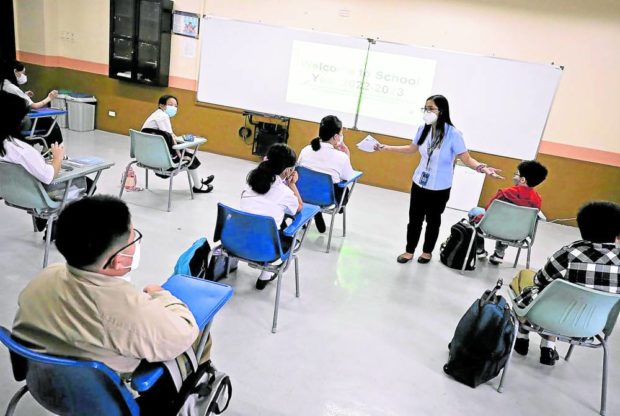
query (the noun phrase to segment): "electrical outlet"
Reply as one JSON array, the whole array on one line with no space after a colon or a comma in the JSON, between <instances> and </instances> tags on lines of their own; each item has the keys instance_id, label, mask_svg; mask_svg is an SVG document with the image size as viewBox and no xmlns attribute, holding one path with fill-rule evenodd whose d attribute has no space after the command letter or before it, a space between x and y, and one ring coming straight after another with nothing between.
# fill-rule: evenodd
<instances>
[{"instance_id":1,"label":"electrical outlet","mask_svg":"<svg viewBox=\"0 0 620 416\"><path fill-rule=\"evenodd\" d=\"M108 116L111 117L116 117L116 112L114 111L108 111Z\"/></svg>"}]
</instances>

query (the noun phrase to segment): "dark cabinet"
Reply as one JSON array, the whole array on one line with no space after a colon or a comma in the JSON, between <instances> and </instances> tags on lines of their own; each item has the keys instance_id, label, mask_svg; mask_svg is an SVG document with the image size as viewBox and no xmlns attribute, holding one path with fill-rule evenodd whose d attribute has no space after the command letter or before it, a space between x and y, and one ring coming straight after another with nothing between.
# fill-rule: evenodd
<instances>
[{"instance_id":1,"label":"dark cabinet","mask_svg":"<svg viewBox=\"0 0 620 416\"><path fill-rule=\"evenodd\" d=\"M110 0L110 44L109 77L151 85L162 86L168 85L172 20L172 0Z\"/></svg>"}]
</instances>

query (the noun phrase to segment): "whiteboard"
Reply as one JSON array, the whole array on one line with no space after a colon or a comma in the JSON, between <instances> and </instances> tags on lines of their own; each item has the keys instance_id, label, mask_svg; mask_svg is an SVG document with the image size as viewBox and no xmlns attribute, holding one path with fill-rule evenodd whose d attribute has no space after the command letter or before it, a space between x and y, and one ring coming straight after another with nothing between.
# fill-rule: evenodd
<instances>
[{"instance_id":1,"label":"whiteboard","mask_svg":"<svg viewBox=\"0 0 620 416\"><path fill-rule=\"evenodd\" d=\"M203 24L198 91L198 101L317 122L327 114L338 115L345 127L410 139L422 121L421 109L427 96L440 93L449 99L452 122L463 133L468 149L518 159L531 159L535 158L562 71L554 66L472 55L428 48L378 41L371 43L366 39L205 16Z\"/></svg>"}]
</instances>

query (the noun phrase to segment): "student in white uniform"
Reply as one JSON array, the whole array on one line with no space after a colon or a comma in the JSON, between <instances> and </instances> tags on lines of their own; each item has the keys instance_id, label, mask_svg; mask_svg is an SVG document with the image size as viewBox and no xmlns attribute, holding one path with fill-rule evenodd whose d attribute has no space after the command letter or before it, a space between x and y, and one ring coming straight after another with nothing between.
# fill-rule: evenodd
<instances>
[{"instance_id":1,"label":"student in white uniform","mask_svg":"<svg viewBox=\"0 0 620 416\"><path fill-rule=\"evenodd\" d=\"M177 114L178 106L178 100L173 95L164 95L159 98L158 107L147 119L142 126L142 132L161 135L166 139L173 162L178 163L180 159L180 153L172 148L176 143L182 143L184 140L182 136L176 136L173 132L170 119ZM198 173L198 168L201 164L196 156L189 167L189 171L193 184L193 191L197 193L210 193L213 189L211 182L215 179L213 174L204 179L201 179ZM193 156L191 152L185 151L185 157L189 159Z\"/></svg>"},{"instance_id":2,"label":"student in white uniform","mask_svg":"<svg viewBox=\"0 0 620 416\"><path fill-rule=\"evenodd\" d=\"M32 98L35 94L31 91L24 92L19 86L27 82L26 70L23 64L17 61L9 63L5 61L1 66L1 90L21 98L29 107L29 109L38 109L47 106L58 94L57 90L52 90L45 99L37 102L33 102ZM48 148L54 143L62 144L63 140L62 133L57 123L50 134L45 138ZM40 118L37 122L37 130L43 130L47 131L51 126L53 121L50 117ZM31 126L30 120L26 119L24 124L21 127L22 130L29 130Z\"/></svg>"},{"instance_id":3,"label":"student in white uniform","mask_svg":"<svg viewBox=\"0 0 620 416\"><path fill-rule=\"evenodd\" d=\"M241 193L240 209L250 213L273 217L279 229L283 230L285 216L293 216L301 210L303 204L296 186L298 176L294 169L296 158L295 152L285 144L278 143L271 146L264 161L248 174L247 179L248 187ZM263 270L257 280L256 285L257 290L263 290L270 281L274 280L277 275L271 275ZM283 251L287 251L292 243L292 239L280 235Z\"/></svg>"},{"instance_id":4,"label":"student in white uniform","mask_svg":"<svg viewBox=\"0 0 620 416\"><path fill-rule=\"evenodd\" d=\"M344 142L342 123L336 116L330 115L322 118L319 130L319 136L313 139L310 144L302 149L299 157L298 164L309 169L331 175L336 199L339 200L342 196L344 189L336 185L339 181L351 179L355 174L350 161L350 153L348 148ZM322 214L318 213L314 218L317 229L322 233L326 231L326 226ZM348 200L348 189L344 198L344 205Z\"/></svg>"}]
</instances>

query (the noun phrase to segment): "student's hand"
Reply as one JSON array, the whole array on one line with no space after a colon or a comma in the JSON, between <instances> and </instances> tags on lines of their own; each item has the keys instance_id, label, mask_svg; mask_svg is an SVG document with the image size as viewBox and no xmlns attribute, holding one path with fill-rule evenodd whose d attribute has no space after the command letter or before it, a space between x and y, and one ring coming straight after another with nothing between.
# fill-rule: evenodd
<instances>
[{"instance_id":1,"label":"student's hand","mask_svg":"<svg viewBox=\"0 0 620 416\"><path fill-rule=\"evenodd\" d=\"M65 152L63 147L57 143L52 143L50 149L53 160L62 161L64 157Z\"/></svg>"},{"instance_id":2,"label":"student's hand","mask_svg":"<svg viewBox=\"0 0 620 416\"><path fill-rule=\"evenodd\" d=\"M48 95L48 97L50 101L58 96L58 91L56 90L52 90Z\"/></svg>"},{"instance_id":3,"label":"student's hand","mask_svg":"<svg viewBox=\"0 0 620 416\"><path fill-rule=\"evenodd\" d=\"M34 95L34 93L33 92L29 90L30 91L26 91L25 94L29 97L33 97Z\"/></svg>"},{"instance_id":4,"label":"student's hand","mask_svg":"<svg viewBox=\"0 0 620 416\"><path fill-rule=\"evenodd\" d=\"M156 284L150 284L146 286L145 286L143 290L144 293L151 294L157 292L165 290L160 286Z\"/></svg>"},{"instance_id":5,"label":"student's hand","mask_svg":"<svg viewBox=\"0 0 620 416\"><path fill-rule=\"evenodd\" d=\"M346 153L348 153L349 150L347 146L344 142L344 141L335 146L336 149Z\"/></svg>"},{"instance_id":6,"label":"student's hand","mask_svg":"<svg viewBox=\"0 0 620 416\"><path fill-rule=\"evenodd\" d=\"M298 180L299 176L297 171L293 170L292 171L287 178L287 183L290 184L296 184L296 183Z\"/></svg>"}]
</instances>

